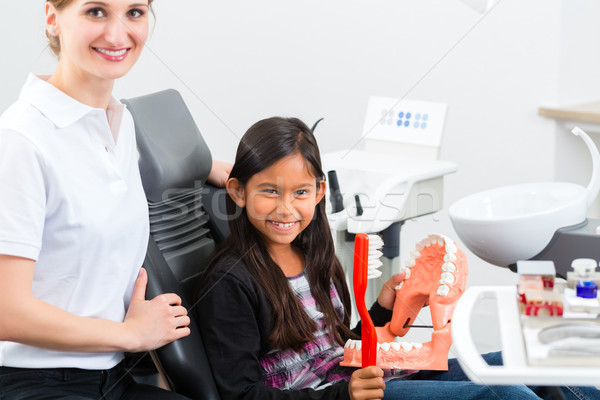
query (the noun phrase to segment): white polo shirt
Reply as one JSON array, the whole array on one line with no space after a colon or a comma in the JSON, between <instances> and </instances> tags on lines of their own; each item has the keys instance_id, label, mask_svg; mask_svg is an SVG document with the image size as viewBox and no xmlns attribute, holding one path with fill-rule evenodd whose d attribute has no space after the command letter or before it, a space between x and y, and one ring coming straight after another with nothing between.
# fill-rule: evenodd
<instances>
[{"instance_id":1,"label":"white polo shirt","mask_svg":"<svg viewBox=\"0 0 600 400\"><path fill-rule=\"evenodd\" d=\"M149 232L148 211L139 173L133 119L123 105L113 98L108 110L92 108L75 100L40 78L30 75L17 101L0 118L0 254L19 256L35 260L33 294L39 299L80 316L122 321L132 293L133 285L146 253ZM35 368L71 367L90 369L105 369L113 367L123 358L121 353L86 354L51 351L11 342L0 342L0 366Z\"/></svg>"}]
</instances>

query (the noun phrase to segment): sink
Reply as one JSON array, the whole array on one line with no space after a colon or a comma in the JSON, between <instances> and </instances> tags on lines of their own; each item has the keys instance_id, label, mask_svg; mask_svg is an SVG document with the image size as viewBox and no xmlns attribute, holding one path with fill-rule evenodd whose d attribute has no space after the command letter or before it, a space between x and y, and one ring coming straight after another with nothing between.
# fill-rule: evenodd
<instances>
[{"instance_id":1,"label":"sink","mask_svg":"<svg viewBox=\"0 0 600 400\"><path fill-rule=\"evenodd\" d=\"M458 235L469 250L482 259L494 265L505 266L513 264L517 261L530 259L540 253L550 242L557 229L582 223L586 220L587 210L597 196L600 189L600 155L592 140L580 128L574 128L573 133L584 140L592 155L593 169L592 177L587 188L576 184L563 182L541 182L500 187L468 196L454 203L449 209L449 216Z\"/></svg>"},{"instance_id":2,"label":"sink","mask_svg":"<svg viewBox=\"0 0 600 400\"><path fill-rule=\"evenodd\" d=\"M458 235L467 247L480 258L495 265L507 266L519 260L526 260L532 258L544 249L557 229L581 223L586 220L587 204L586 206L587 190L583 187L575 184L556 182L541 182L537 183L509 186L478 193L459 200L450 207L449 212L452 223Z\"/></svg>"}]
</instances>

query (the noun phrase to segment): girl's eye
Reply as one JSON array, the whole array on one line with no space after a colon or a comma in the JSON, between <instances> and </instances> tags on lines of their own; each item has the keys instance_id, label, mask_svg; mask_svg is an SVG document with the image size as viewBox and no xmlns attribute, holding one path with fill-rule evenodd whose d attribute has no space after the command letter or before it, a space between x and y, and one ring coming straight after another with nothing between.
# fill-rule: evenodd
<instances>
[{"instance_id":1,"label":"girl's eye","mask_svg":"<svg viewBox=\"0 0 600 400\"><path fill-rule=\"evenodd\" d=\"M93 8L89 10L88 9L87 14L90 16L96 18L101 18L105 16L106 15L104 11L100 8Z\"/></svg>"},{"instance_id":2,"label":"girl's eye","mask_svg":"<svg viewBox=\"0 0 600 400\"><path fill-rule=\"evenodd\" d=\"M143 10L139 9L133 9L128 12L128 16L131 18L136 19L142 17L145 13Z\"/></svg>"},{"instance_id":3,"label":"girl's eye","mask_svg":"<svg viewBox=\"0 0 600 400\"><path fill-rule=\"evenodd\" d=\"M300 196L308 194L308 190L302 189L297 191L296 190L296 195Z\"/></svg>"},{"instance_id":4,"label":"girl's eye","mask_svg":"<svg viewBox=\"0 0 600 400\"><path fill-rule=\"evenodd\" d=\"M277 194L277 190L275 189L265 189L264 188L263 193L270 194Z\"/></svg>"}]
</instances>

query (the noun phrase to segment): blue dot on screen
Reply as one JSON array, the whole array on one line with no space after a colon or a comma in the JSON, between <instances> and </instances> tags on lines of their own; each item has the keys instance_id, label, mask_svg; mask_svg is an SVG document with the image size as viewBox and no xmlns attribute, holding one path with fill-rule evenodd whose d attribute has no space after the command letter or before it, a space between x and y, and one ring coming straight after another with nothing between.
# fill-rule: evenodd
<instances>
[{"instance_id":1,"label":"blue dot on screen","mask_svg":"<svg viewBox=\"0 0 600 400\"><path fill-rule=\"evenodd\" d=\"M419 122L417 121L415 121L413 126L414 128L418 128L419 126Z\"/></svg>"},{"instance_id":2,"label":"blue dot on screen","mask_svg":"<svg viewBox=\"0 0 600 400\"><path fill-rule=\"evenodd\" d=\"M421 128L424 129L428 126L427 125L424 121L422 124L421 122Z\"/></svg>"},{"instance_id":3,"label":"blue dot on screen","mask_svg":"<svg viewBox=\"0 0 600 400\"><path fill-rule=\"evenodd\" d=\"M404 123L404 126L407 127L408 127L410 123L409 122L407 119Z\"/></svg>"},{"instance_id":4,"label":"blue dot on screen","mask_svg":"<svg viewBox=\"0 0 600 400\"><path fill-rule=\"evenodd\" d=\"M397 123L398 126L402 126L403 122L402 120L398 120Z\"/></svg>"},{"instance_id":5,"label":"blue dot on screen","mask_svg":"<svg viewBox=\"0 0 600 400\"><path fill-rule=\"evenodd\" d=\"M415 116L416 121L417 120L420 120L421 118L421 114L419 113L418 112Z\"/></svg>"},{"instance_id":6,"label":"blue dot on screen","mask_svg":"<svg viewBox=\"0 0 600 400\"><path fill-rule=\"evenodd\" d=\"M398 115L399 118L403 118L404 116L404 112L399 112Z\"/></svg>"},{"instance_id":7,"label":"blue dot on screen","mask_svg":"<svg viewBox=\"0 0 600 400\"><path fill-rule=\"evenodd\" d=\"M411 118L411 113L409 112L406 113L406 118L409 119Z\"/></svg>"},{"instance_id":8,"label":"blue dot on screen","mask_svg":"<svg viewBox=\"0 0 600 400\"><path fill-rule=\"evenodd\" d=\"M423 120L426 121L428 120L428 114L424 114L423 116Z\"/></svg>"}]
</instances>

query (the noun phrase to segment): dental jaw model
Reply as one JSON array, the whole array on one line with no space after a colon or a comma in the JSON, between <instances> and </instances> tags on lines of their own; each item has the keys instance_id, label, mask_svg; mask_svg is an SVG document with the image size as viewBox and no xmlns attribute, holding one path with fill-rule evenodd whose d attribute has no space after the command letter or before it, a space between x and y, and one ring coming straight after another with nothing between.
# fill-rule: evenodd
<instances>
[{"instance_id":1,"label":"dental jaw model","mask_svg":"<svg viewBox=\"0 0 600 400\"><path fill-rule=\"evenodd\" d=\"M418 243L400 272L406 272L405 280L396 288L396 298L391 322L382 327L376 327L378 346L375 364L384 369L448 370L448 351L452 344L451 329L451 317L457 302L465 289L468 271L467 261L463 252L459 250L453 240L443 235L432 234ZM422 344L396 341L396 337L402 337L407 333L422 308L429 304L434 329L431 341ZM340 365L362 367L363 347L362 341L350 340L345 345L344 360ZM365 325L365 318L361 315L362 324ZM355 288L356 297L359 294Z\"/></svg>"}]
</instances>

